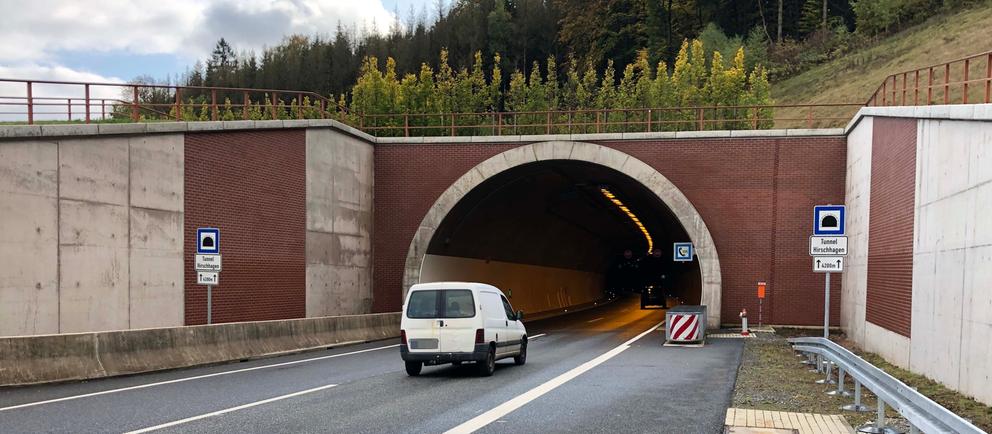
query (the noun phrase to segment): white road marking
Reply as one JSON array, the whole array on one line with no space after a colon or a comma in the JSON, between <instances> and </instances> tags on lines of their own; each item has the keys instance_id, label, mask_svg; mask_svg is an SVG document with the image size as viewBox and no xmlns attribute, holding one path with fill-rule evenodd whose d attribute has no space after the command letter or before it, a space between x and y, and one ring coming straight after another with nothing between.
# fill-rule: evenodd
<instances>
[{"instance_id":1,"label":"white road marking","mask_svg":"<svg viewBox=\"0 0 992 434\"><path fill-rule=\"evenodd\" d=\"M601 317L587 321L587 323L591 323L605 319L602 317Z\"/></svg>"},{"instance_id":2,"label":"white road marking","mask_svg":"<svg viewBox=\"0 0 992 434\"><path fill-rule=\"evenodd\" d=\"M128 432L124 434L139 434L158 430L194 421L216 416L281 400L298 396L328 389L336 386L336 384L331 384L284 395L283 395L230 408L200 415L187 418L167 423Z\"/></svg>"},{"instance_id":3,"label":"white road marking","mask_svg":"<svg viewBox=\"0 0 992 434\"><path fill-rule=\"evenodd\" d=\"M499 419L567 382L601 364L624 351L634 342L655 330L663 324L662 322L641 333L633 338L603 354L528 391L468 421L449 430L444 434L464 434L474 432Z\"/></svg>"},{"instance_id":4,"label":"white road marking","mask_svg":"<svg viewBox=\"0 0 992 434\"><path fill-rule=\"evenodd\" d=\"M543 333L539 334L531 336L528 337L528 340L533 340L547 335L546 333Z\"/></svg>"},{"instance_id":5,"label":"white road marking","mask_svg":"<svg viewBox=\"0 0 992 434\"><path fill-rule=\"evenodd\" d=\"M195 380L225 375L304 363L340 357L397 347L401 344L394 344L386 346L344 353L268 365L189 377L127 387L71 396L41 401L22 404L0 408L0 412L5 411L60 402L98 396L108 394L140 389Z\"/></svg>"}]
</instances>

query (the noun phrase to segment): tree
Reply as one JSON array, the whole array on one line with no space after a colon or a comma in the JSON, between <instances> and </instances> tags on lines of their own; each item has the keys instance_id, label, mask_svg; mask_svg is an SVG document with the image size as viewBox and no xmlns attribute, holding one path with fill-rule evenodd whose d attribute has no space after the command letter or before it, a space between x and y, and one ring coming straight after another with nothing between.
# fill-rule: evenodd
<instances>
[{"instance_id":1,"label":"tree","mask_svg":"<svg viewBox=\"0 0 992 434\"><path fill-rule=\"evenodd\" d=\"M220 38L211 54L211 58L207 61L206 78L206 82L208 86L222 86L228 84L235 66L237 65L237 59L233 49L224 38Z\"/></svg>"}]
</instances>

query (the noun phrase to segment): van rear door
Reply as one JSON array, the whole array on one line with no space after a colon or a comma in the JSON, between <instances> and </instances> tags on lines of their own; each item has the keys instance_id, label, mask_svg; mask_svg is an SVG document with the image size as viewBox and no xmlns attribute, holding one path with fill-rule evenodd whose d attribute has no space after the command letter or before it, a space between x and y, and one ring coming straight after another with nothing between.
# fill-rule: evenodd
<instances>
[{"instance_id":1,"label":"van rear door","mask_svg":"<svg viewBox=\"0 0 992 434\"><path fill-rule=\"evenodd\" d=\"M439 329L440 333L441 351L446 353L453 352L473 352L475 343L475 329L480 328L478 319L476 319L479 309L472 290L466 289L447 289L442 291L441 295L443 315L443 325Z\"/></svg>"},{"instance_id":2,"label":"van rear door","mask_svg":"<svg viewBox=\"0 0 992 434\"><path fill-rule=\"evenodd\" d=\"M423 289L411 293L406 312L408 346L411 352L470 352L474 351L475 333L477 326L476 314L477 310L472 291L468 289Z\"/></svg>"},{"instance_id":3,"label":"van rear door","mask_svg":"<svg viewBox=\"0 0 992 434\"><path fill-rule=\"evenodd\" d=\"M424 352L440 352L440 330L437 318L440 316L439 301L440 294L438 290L419 290L411 292L407 304L405 315L405 328L408 344L408 348L411 353Z\"/></svg>"}]
</instances>

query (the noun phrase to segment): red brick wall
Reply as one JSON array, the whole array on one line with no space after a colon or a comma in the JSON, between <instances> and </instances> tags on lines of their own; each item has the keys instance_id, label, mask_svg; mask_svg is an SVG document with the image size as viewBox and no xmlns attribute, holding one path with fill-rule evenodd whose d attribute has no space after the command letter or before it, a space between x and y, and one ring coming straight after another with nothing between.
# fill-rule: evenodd
<instances>
[{"instance_id":1,"label":"red brick wall","mask_svg":"<svg viewBox=\"0 0 992 434\"><path fill-rule=\"evenodd\" d=\"M186 134L185 140L185 214L184 218L185 294L185 324L203 324L206 320L206 287L197 285L193 264L197 227L217 227L221 229L220 246L223 262L219 285L213 289L213 322L253 321L305 317L305 251L306 215L305 130L285 130Z\"/></svg>"},{"instance_id":2,"label":"red brick wall","mask_svg":"<svg viewBox=\"0 0 992 434\"><path fill-rule=\"evenodd\" d=\"M866 319L875 324L905 336L909 337L911 332L911 320L914 216L916 171L916 145L917 123L916 119L906 119L878 117L874 119L872 154L867 281L867 300Z\"/></svg>"},{"instance_id":3,"label":"red brick wall","mask_svg":"<svg viewBox=\"0 0 992 434\"><path fill-rule=\"evenodd\" d=\"M746 306L752 313L757 313L756 282L763 279L769 282L764 308L766 323L815 325L822 323L823 276L812 273L808 248L813 204L843 203L846 165L846 140L842 137L804 137L799 138L753 138L606 142L600 143L630 154L653 166L679 187L701 214L713 236L721 262L723 283L722 314L723 322L736 322L739 310ZM446 145L380 145L375 152L374 310L378 312L399 310L405 258L414 232L428 209L442 192L464 173L487 158L515 146L504 144L450 144ZM832 285L832 323L839 323L840 278Z\"/></svg>"}]
</instances>

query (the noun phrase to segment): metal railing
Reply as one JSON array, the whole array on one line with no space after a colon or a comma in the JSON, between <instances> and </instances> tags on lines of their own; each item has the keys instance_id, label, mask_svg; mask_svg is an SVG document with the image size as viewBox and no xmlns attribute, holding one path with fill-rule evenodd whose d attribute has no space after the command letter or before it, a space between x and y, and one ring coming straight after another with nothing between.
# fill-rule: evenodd
<instances>
[{"instance_id":1,"label":"metal railing","mask_svg":"<svg viewBox=\"0 0 992 434\"><path fill-rule=\"evenodd\" d=\"M992 51L982 53L934 65L889 75L878 87L865 104L869 106L879 106L949 104L992 103Z\"/></svg>"},{"instance_id":2,"label":"metal railing","mask_svg":"<svg viewBox=\"0 0 992 434\"><path fill-rule=\"evenodd\" d=\"M84 122L121 120L135 122L152 121L279 119L338 118L344 122L347 109L338 106L335 102L314 92L272 89L190 86L132 83L101 83L8 79L0 78L0 121L33 124L46 121L79 121Z\"/></svg>"},{"instance_id":3,"label":"metal railing","mask_svg":"<svg viewBox=\"0 0 992 434\"><path fill-rule=\"evenodd\" d=\"M604 133L723 130L786 128L817 128L843 126L863 104L859 103L835 103L831 104L796 104L713 106L618 109L600 109L423 114L404 113L392 114L363 114L359 116L361 130L375 136L432 136L553 134Z\"/></svg>"},{"instance_id":4,"label":"metal railing","mask_svg":"<svg viewBox=\"0 0 992 434\"><path fill-rule=\"evenodd\" d=\"M816 383L825 384L836 384L837 388L827 394L847 396L851 393L844 388L845 375L850 375L854 380L854 404L843 406L844 410L863 412L870 410L861 403L861 387L865 386L877 396L877 414L875 422L861 428L859 432L887 432L885 410L886 404L899 412L910 424L912 432L939 433L985 433L981 429L878 368L836 343L821 337L803 337L788 339L795 350L806 354L807 358L803 363L815 366L816 371L825 373L826 377ZM838 367L838 379L834 380L832 374L833 365Z\"/></svg>"}]
</instances>

